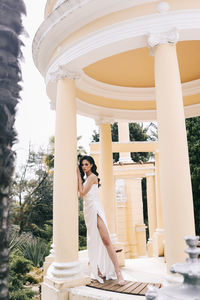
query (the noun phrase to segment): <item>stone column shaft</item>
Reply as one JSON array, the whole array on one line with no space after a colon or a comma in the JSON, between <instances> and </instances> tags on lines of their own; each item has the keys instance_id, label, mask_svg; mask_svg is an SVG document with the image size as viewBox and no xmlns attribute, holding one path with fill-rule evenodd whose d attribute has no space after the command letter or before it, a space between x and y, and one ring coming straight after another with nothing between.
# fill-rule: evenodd
<instances>
[{"instance_id":1,"label":"stone column shaft","mask_svg":"<svg viewBox=\"0 0 200 300\"><path fill-rule=\"evenodd\" d=\"M111 236L116 236L116 210L115 189L113 171L113 167L112 146L111 131L110 124L108 123L101 123L100 126L100 163L101 185L101 200L103 204L105 211L107 221ZM112 242L116 242L116 240L114 241Z\"/></svg>"},{"instance_id":2,"label":"stone column shaft","mask_svg":"<svg viewBox=\"0 0 200 300\"><path fill-rule=\"evenodd\" d=\"M55 261L61 263L65 262L70 262L78 260L78 212L77 189L77 178L76 174L77 158L76 108L75 93L75 89L74 80L63 78L58 80L57 87L56 121L55 146L55 156L54 179L54 207L53 211L54 221L54 232L55 254Z\"/></svg>"},{"instance_id":3,"label":"stone column shaft","mask_svg":"<svg viewBox=\"0 0 200 300\"><path fill-rule=\"evenodd\" d=\"M129 123L125 122L118 122L118 132L119 142L122 143L126 143L130 141L129 132ZM123 163L131 163L132 161L130 152L120 152L119 155L119 161Z\"/></svg>"},{"instance_id":4,"label":"stone column shaft","mask_svg":"<svg viewBox=\"0 0 200 300\"><path fill-rule=\"evenodd\" d=\"M161 196L163 203L164 231L165 231L165 250L168 268L175 262L185 260L184 249L184 235L194 235L195 231L191 183L185 123L180 76L177 58L175 42L177 41L177 32L169 32L158 36L149 38L150 45L154 46L155 66L155 75L156 97L159 143L160 165Z\"/></svg>"}]
</instances>

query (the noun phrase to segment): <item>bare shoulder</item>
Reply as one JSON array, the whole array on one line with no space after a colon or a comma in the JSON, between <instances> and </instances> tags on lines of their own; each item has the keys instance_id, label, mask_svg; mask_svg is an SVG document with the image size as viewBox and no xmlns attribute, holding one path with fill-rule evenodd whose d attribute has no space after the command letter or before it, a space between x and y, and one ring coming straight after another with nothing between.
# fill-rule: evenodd
<instances>
[{"instance_id":1,"label":"bare shoulder","mask_svg":"<svg viewBox=\"0 0 200 300\"><path fill-rule=\"evenodd\" d=\"M93 183L97 183L98 182L98 178L97 177L93 172L90 176L89 174L88 180Z\"/></svg>"}]
</instances>

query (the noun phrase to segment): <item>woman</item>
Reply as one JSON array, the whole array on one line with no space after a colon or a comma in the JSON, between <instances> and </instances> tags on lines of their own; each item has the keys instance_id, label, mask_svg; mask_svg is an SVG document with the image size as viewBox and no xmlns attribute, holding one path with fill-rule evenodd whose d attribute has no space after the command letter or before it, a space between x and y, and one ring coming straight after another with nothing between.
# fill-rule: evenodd
<instances>
[{"instance_id":1,"label":"woman","mask_svg":"<svg viewBox=\"0 0 200 300\"><path fill-rule=\"evenodd\" d=\"M120 271L117 259L116 253L112 245L109 235L107 224L105 217L104 211L98 199L98 188L100 185L100 180L98 177L97 168L93 159L91 156L85 156L81 158L79 168L77 168L78 182L78 188L80 195L84 200L84 216L87 228L87 245L91 271L91 278L95 279L102 283L104 282L102 278L105 276L106 280L111 279L116 279L117 275L118 284L124 286L125 282Z\"/></svg>"}]
</instances>

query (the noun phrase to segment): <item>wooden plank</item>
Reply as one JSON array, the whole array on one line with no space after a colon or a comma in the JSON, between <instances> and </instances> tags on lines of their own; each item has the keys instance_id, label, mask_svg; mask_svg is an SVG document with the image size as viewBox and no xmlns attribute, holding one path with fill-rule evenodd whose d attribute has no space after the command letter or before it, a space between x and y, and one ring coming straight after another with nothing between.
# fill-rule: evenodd
<instances>
[{"instance_id":1,"label":"wooden plank","mask_svg":"<svg viewBox=\"0 0 200 300\"><path fill-rule=\"evenodd\" d=\"M145 295L147 291L149 285L147 282L146 285L139 293L141 295Z\"/></svg>"},{"instance_id":2,"label":"wooden plank","mask_svg":"<svg viewBox=\"0 0 200 300\"><path fill-rule=\"evenodd\" d=\"M97 281L92 281L94 282L91 282L88 286L99 288L101 288L103 284L102 284Z\"/></svg>"},{"instance_id":3,"label":"wooden plank","mask_svg":"<svg viewBox=\"0 0 200 300\"><path fill-rule=\"evenodd\" d=\"M116 284L117 286L117 281L115 281L111 283L110 284L105 286L103 285L102 284L102 289L109 290L113 290L113 288Z\"/></svg>"},{"instance_id":4,"label":"wooden plank","mask_svg":"<svg viewBox=\"0 0 200 300\"><path fill-rule=\"evenodd\" d=\"M105 283L103 285L102 283L102 288L106 287L110 285L111 285L117 281L115 280L108 280L103 282Z\"/></svg>"},{"instance_id":5,"label":"wooden plank","mask_svg":"<svg viewBox=\"0 0 200 300\"><path fill-rule=\"evenodd\" d=\"M134 282L130 287L126 289L127 290L123 292L127 293L131 293L129 292L131 291L135 288L141 284L141 282Z\"/></svg>"},{"instance_id":6,"label":"wooden plank","mask_svg":"<svg viewBox=\"0 0 200 300\"><path fill-rule=\"evenodd\" d=\"M140 285L131 291L131 293L138 294L139 294L141 290L143 290L146 285L146 283L141 283Z\"/></svg>"},{"instance_id":7,"label":"wooden plank","mask_svg":"<svg viewBox=\"0 0 200 300\"><path fill-rule=\"evenodd\" d=\"M148 286L150 285L155 286L159 288L162 287L162 284L156 283L146 283L138 282L126 281L126 284L122 286L119 285L117 281L118 280L110 280L106 281L102 284L97 281L92 282L86 286L88 286L94 288L110 291L115 292L136 295L145 295L147 291Z\"/></svg>"},{"instance_id":8,"label":"wooden plank","mask_svg":"<svg viewBox=\"0 0 200 300\"><path fill-rule=\"evenodd\" d=\"M132 285L133 285L133 282L129 281L126 281L128 282L124 285L119 287L116 291L121 293L126 292L126 289Z\"/></svg>"}]
</instances>

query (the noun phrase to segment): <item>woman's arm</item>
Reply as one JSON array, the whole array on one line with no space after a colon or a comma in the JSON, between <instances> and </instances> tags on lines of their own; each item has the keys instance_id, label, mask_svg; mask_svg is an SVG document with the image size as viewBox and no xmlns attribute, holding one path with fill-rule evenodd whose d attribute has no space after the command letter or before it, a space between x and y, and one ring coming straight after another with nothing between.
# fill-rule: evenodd
<instances>
[{"instance_id":1,"label":"woman's arm","mask_svg":"<svg viewBox=\"0 0 200 300\"><path fill-rule=\"evenodd\" d=\"M96 176L93 174L90 175L87 180L86 184L83 187L81 175L80 176L80 171L81 170L77 169L78 183L78 188L80 195L80 197L82 197L87 194L91 187L95 182L96 180Z\"/></svg>"}]
</instances>

